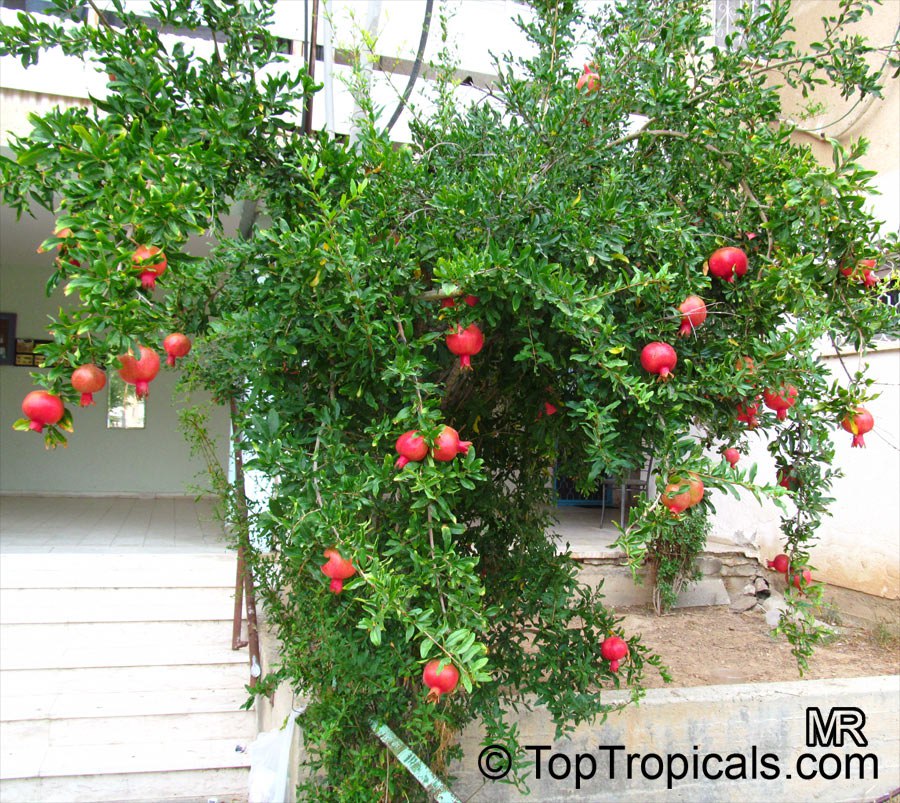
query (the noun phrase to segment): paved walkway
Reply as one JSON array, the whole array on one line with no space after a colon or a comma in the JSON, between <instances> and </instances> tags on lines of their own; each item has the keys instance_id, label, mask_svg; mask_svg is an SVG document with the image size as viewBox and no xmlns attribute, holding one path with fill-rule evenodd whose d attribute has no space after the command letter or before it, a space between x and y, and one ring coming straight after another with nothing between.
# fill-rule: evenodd
<instances>
[{"instance_id":1,"label":"paved walkway","mask_svg":"<svg viewBox=\"0 0 900 803\"><path fill-rule=\"evenodd\" d=\"M204 552L223 553L228 551L221 525L216 519L210 500L196 501L190 498L160 498L0 496L0 553L67 553Z\"/></svg>"}]
</instances>

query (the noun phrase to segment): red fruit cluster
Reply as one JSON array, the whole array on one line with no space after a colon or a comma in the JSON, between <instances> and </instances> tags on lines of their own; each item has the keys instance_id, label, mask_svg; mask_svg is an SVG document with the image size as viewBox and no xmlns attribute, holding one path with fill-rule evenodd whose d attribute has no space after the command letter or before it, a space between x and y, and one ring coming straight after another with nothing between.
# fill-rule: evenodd
<instances>
[{"instance_id":1,"label":"red fruit cluster","mask_svg":"<svg viewBox=\"0 0 900 803\"><path fill-rule=\"evenodd\" d=\"M415 430L408 431L399 436L395 444L395 449L399 456L395 463L396 467L401 469L411 462L420 462L430 452L434 460L441 462L450 462L459 454L466 454L473 443L460 440L458 432L449 426L444 426L430 450L423 437Z\"/></svg>"}]
</instances>

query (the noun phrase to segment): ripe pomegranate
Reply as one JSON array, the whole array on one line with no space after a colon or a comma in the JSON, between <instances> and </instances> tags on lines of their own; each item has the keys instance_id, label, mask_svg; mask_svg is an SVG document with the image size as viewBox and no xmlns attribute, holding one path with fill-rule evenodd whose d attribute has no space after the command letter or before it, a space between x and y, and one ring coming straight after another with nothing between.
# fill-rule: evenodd
<instances>
[{"instance_id":1,"label":"ripe pomegranate","mask_svg":"<svg viewBox=\"0 0 900 803\"><path fill-rule=\"evenodd\" d=\"M748 356L739 357L735 364L736 371L746 371L749 375L754 375L756 371L754 360Z\"/></svg>"},{"instance_id":2,"label":"ripe pomegranate","mask_svg":"<svg viewBox=\"0 0 900 803\"><path fill-rule=\"evenodd\" d=\"M691 334L694 329L702 324L707 319L707 308L705 303L702 299L695 295L689 295L681 304L678 308L682 315L681 325L679 331L679 336L687 336Z\"/></svg>"},{"instance_id":3,"label":"ripe pomegranate","mask_svg":"<svg viewBox=\"0 0 900 803\"><path fill-rule=\"evenodd\" d=\"M132 260L135 266L139 271L142 285L145 289L154 290L157 278L164 274L167 268L167 259L158 246L142 246L135 250L132 256ZM158 259L151 262L158 255Z\"/></svg>"},{"instance_id":4,"label":"ripe pomegranate","mask_svg":"<svg viewBox=\"0 0 900 803\"><path fill-rule=\"evenodd\" d=\"M702 480L694 473L690 473L687 478L673 477L673 481L667 484L661 496L662 504L670 510L673 514L677 515L702 501L705 491Z\"/></svg>"},{"instance_id":5,"label":"ripe pomegranate","mask_svg":"<svg viewBox=\"0 0 900 803\"><path fill-rule=\"evenodd\" d=\"M864 434L872 430L874 426L874 419L872 415L866 408L860 406L855 409L853 413L845 417L842 422L843 429L853 434L852 447L865 447Z\"/></svg>"},{"instance_id":6,"label":"ripe pomegranate","mask_svg":"<svg viewBox=\"0 0 900 803\"><path fill-rule=\"evenodd\" d=\"M542 408L537 415L537 419L539 419L545 415L549 417L555 414L559 410L556 406L549 402L544 402Z\"/></svg>"},{"instance_id":7,"label":"ripe pomegranate","mask_svg":"<svg viewBox=\"0 0 900 803\"><path fill-rule=\"evenodd\" d=\"M395 463L396 468L401 469L410 462L418 462L424 459L428 452L428 447L425 441L416 430L410 430L399 436L395 444L395 448L399 456Z\"/></svg>"},{"instance_id":8,"label":"ripe pomegranate","mask_svg":"<svg viewBox=\"0 0 900 803\"><path fill-rule=\"evenodd\" d=\"M777 476L777 484L790 491L796 491L802 484L800 480L792 473L792 469L788 468L778 469Z\"/></svg>"},{"instance_id":9,"label":"ripe pomegranate","mask_svg":"<svg viewBox=\"0 0 900 803\"><path fill-rule=\"evenodd\" d=\"M476 324L472 324L463 330L461 326L457 325L455 333L448 334L446 341L447 346L452 353L460 357L460 367L464 370L472 370L470 357L480 352L484 343L484 335Z\"/></svg>"},{"instance_id":10,"label":"ripe pomegranate","mask_svg":"<svg viewBox=\"0 0 900 803\"><path fill-rule=\"evenodd\" d=\"M754 429L759 423L757 416L759 408L759 403L746 403L737 405L737 420L741 422L746 423L749 429Z\"/></svg>"},{"instance_id":11,"label":"ripe pomegranate","mask_svg":"<svg viewBox=\"0 0 900 803\"><path fill-rule=\"evenodd\" d=\"M344 559L336 549L332 548L328 548L324 550L324 556L328 558L328 562L320 567L322 572L331 580L329 590L334 593L341 593L343 588L343 581L351 577L356 574L356 569L349 560Z\"/></svg>"},{"instance_id":12,"label":"ripe pomegranate","mask_svg":"<svg viewBox=\"0 0 900 803\"><path fill-rule=\"evenodd\" d=\"M778 392L768 390L764 391L763 396L766 406L770 409L777 411L777 419L781 421L785 420L788 410L795 404L798 393L797 388L792 385L782 385Z\"/></svg>"},{"instance_id":13,"label":"ripe pomegranate","mask_svg":"<svg viewBox=\"0 0 900 803\"><path fill-rule=\"evenodd\" d=\"M468 306L473 307L478 303L478 297L470 294L465 296L463 300ZM451 308L455 307L455 298L444 298L441 303L441 308Z\"/></svg>"},{"instance_id":14,"label":"ripe pomegranate","mask_svg":"<svg viewBox=\"0 0 900 803\"><path fill-rule=\"evenodd\" d=\"M621 661L627 657L628 653L628 645L624 640L616 636L609 636L601 644L601 655L603 659L610 661L610 671L617 672Z\"/></svg>"},{"instance_id":15,"label":"ripe pomegranate","mask_svg":"<svg viewBox=\"0 0 900 803\"><path fill-rule=\"evenodd\" d=\"M144 346L140 346L140 359L135 359L131 353L118 357L122 367L117 372L125 382L136 386L136 393L138 398L146 398L149 394L149 383L157 376L160 366L160 359L158 353Z\"/></svg>"},{"instance_id":16,"label":"ripe pomegranate","mask_svg":"<svg viewBox=\"0 0 900 803\"><path fill-rule=\"evenodd\" d=\"M840 269L840 273L848 278L863 282L866 288L870 288L878 283L878 278L873 271L877 263L875 259L864 259L859 261L855 268L849 267L844 267Z\"/></svg>"},{"instance_id":17,"label":"ripe pomegranate","mask_svg":"<svg viewBox=\"0 0 900 803\"><path fill-rule=\"evenodd\" d=\"M426 664L423 671L423 682L430 690L426 699L431 702L438 702L442 694L451 694L455 689L459 680L459 672L453 664L445 663L443 668L439 672L440 660L434 659Z\"/></svg>"},{"instance_id":18,"label":"ripe pomegranate","mask_svg":"<svg viewBox=\"0 0 900 803\"><path fill-rule=\"evenodd\" d=\"M666 343L656 341L648 344L642 349L640 357L642 367L650 373L658 374L661 380L667 381L677 362L677 355L675 349Z\"/></svg>"},{"instance_id":19,"label":"ripe pomegranate","mask_svg":"<svg viewBox=\"0 0 900 803\"><path fill-rule=\"evenodd\" d=\"M466 454L472 443L465 441L461 441L457 431L449 426L445 426L435 441L434 446L431 451L432 456L436 461L447 462L452 461L457 454Z\"/></svg>"},{"instance_id":20,"label":"ripe pomegranate","mask_svg":"<svg viewBox=\"0 0 900 803\"><path fill-rule=\"evenodd\" d=\"M731 447L724 450L723 455L732 468L735 468L740 458L740 453L735 447Z\"/></svg>"},{"instance_id":21,"label":"ripe pomegranate","mask_svg":"<svg viewBox=\"0 0 900 803\"><path fill-rule=\"evenodd\" d=\"M578 79L576 83L576 90L580 90L586 86L589 92L598 92L600 89L600 79L598 74L591 69L593 65L585 64L583 69L583 73Z\"/></svg>"},{"instance_id":22,"label":"ripe pomegranate","mask_svg":"<svg viewBox=\"0 0 900 803\"><path fill-rule=\"evenodd\" d=\"M774 559L767 561L767 568L772 569L780 573L785 574L789 571L790 563L789 558L786 554L782 554L775 555Z\"/></svg>"},{"instance_id":23,"label":"ripe pomegranate","mask_svg":"<svg viewBox=\"0 0 900 803\"><path fill-rule=\"evenodd\" d=\"M54 425L61 420L65 412L64 404L59 397L43 390L28 392L22 403L22 410L26 418L30 420L29 428L38 433L42 432L45 425Z\"/></svg>"},{"instance_id":24,"label":"ripe pomegranate","mask_svg":"<svg viewBox=\"0 0 900 803\"><path fill-rule=\"evenodd\" d=\"M713 275L730 283L734 282L735 276L742 277L748 272L748 262L746 254L740 249L735 247L724 247L715 250L708 260L709 271Z\"/></svg>"},{"instance_id":25,"label":"ripe pomegranate","mask_svg":"<svg viewBox=\"0 0 900 803\"><path fill-rule=\"evenodd\" d=\"M94 404L93 395L104 387L106 383L105 373L95 364L90 363L79 366L75 369L71 377L71 384L75 390L81 392L80 406L85 407Z\"/></svg>"},{"instance_id":26,"label":"ripe pomegranate","mask_svg":"<svg viewBox=\"0 0 900 803\"><path fill-rule=\"evenodd\" d=\"M175 366L177 358L182 358L190 352L192 344L191 340L185 335L180 333L174 333L167 336L164 340L163 345L167 355L167 366Z\"/></svg>"},{"instance_id":27,"label":"ripe pomegranate","mask_svg":"<svg viewBox=\"0 0 900 803\"><path fill-rule=\"evenodd\" d=\"M811 572L805 568L792 570L790 581L802 594L804 588L812 582Z\"/></svg>"}]
</instances>

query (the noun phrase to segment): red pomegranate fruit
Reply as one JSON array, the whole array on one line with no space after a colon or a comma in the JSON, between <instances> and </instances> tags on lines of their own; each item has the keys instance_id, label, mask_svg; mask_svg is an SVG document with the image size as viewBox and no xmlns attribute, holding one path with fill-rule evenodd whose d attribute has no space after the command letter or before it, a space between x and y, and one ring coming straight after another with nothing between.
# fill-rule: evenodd
<instances>
[{"instance_id":1,"label":"red pomegranate fruit","mask_svg":"<svg viewBox=\"0 0 900 803\"><path fill-rule=\"evenodd\" d=\"M136 360L132 353L122 355L118 358L122 366L118 373L125 382L136 386L136 394L138 398L146 398L149 394L149 384L158 374L160 367L160 359L158 354L153 350L144 346L140 346L140 358Z\"/></svg>"},{"instance_id":2,"label":"red pomegranate fruit","mask_svg":"<svg viewBox=\"0 0 900 803\"><path fill-rule=\"evenodd\" d=\"M689 295L681 304L678 309L682 314L681 325L679 331L679 336L688 336L707 319L707 308L705 303L702 299L695 295Z\"/></svg>"},{"instance_id":3,"label":"red pomegranate fruit","mask_svg":"<svg viewBox=\"0 0 900 803\"><path fill-rule=\"evenodd\" d=\"M770 409L776 411L778 420L781 421L785 420L788 410L795 404L798 393L797 388L792 385L784 385L777 391L766 390L763 394L763 398L766 406Z\"/></svg>"},{"instance_id":4,"label":"red pomegranate fruit","mask_svg":"<svg viewBox=\"0 0 900 803\"><path fill-rule=\"evenodd\" d=\"M341 593L343 589L343 581L351 577L356 574L356 569L349 560L344 559L336 549L332 548L324 549L324 556L328 558L328 562L320 567L323 574L331 580L329 590L333 593Z\"/></svg>"},{"instance_id":5,"label":"red pomegranate fruit","mask_svg":"<svg viewBox=\"0 0 900 803\"><path fill-rule=\"evenodd\" d=\"M753 429L757 427L759 423L757 415L759 410L759 403L745 403L737 405L737 420L741 422L746 423L749 429Z\"/></svg>"},{"instance_id":6,"label":"red pomegranate fruit","mask_svg":"<svg viewBox=\"0 0 900 803\"><path fill-rule=\"evenodd\" d=\"M767 568L772 569L780 573L785 574L789 571L790 565L789 557L785 554L782 553L775 556L774 559L767 561Z\"/></svg>"},{"instance_id":7,"label":"red pomegranate fruit","mask_svg":"<svg viewBox=\"0 0 900 803\"><path fill-rule=\"evenodd\" d=\"M866 408L860 406L855 409L853 413L845 417L842 422L843 429L853 434L852 447L865 447L864 435L872 430L874 426L874 419L872 415Z\"/></svg>"},{"instance_id":8,"label":"red pomegranate fruit","mask_svg":"<svg viewBox=\"0 0 900 803\"><path fill-rule=\"evenodd\" d=\"M809 569L804 568L796 570L793 570L790 577L790 582L799 590L803 593L803 589L812 582L812 577Z\"/></svg>"},{"instance_id":9,"label":"red pomegranate fruit","mask_svg":"<svg viewBox=\"0 0 900 803\"><path fill-rule=\"evenodd\" d=\"M446 425L436 439L431 452L432 457L437 461L444 462L448 462L453 460L457 454L466 454L472 443L467 441L461 441L457 431Z\"/></svg>"},{"instance_id":10,"label":"red pomegranate fruit","mask_svg":"<svg viewBox=\"0 0 900 803\"><path fill-rule=\"evenodd\" d=\"M465 296L463 300L468 306L473 307L478 303L478 297L470 294ZM454 298L444 298L441 303L441 308L453 308L456 304Z\"/></svg>"},{"instance_id":11,"label":"red pomegranate fruit","mask_svg":"<svg viewBox=\"0 0 900 803\"><path fill-rule=\"evenodd\" d=\"M167 355L167 366L175 366L177 358L182 358L190 352L192 345L190 338L183 334L179 333L174 333L167 336L164 340L163 345Z\"/></svg>"},{"instance_id":12,"label":"red pomegranate fruit","mask_svg":"<svg viewBox=\"0 0 900 803\"><path fill-rule=\"evenodd\" d=\"M416 430L410 430L399 436L395 444L395 449L399 455L395 463L396 468L401 469L410 462L418 462L424 459L428 452L428 447L425 441Z\"/></svg>"},{"instance_id":13,"label":"red pomegranate fruit","mask_svg":"<svg viewBox=\"0 0 900 803\"><path fill-rule=\"evenodd\" d=\"M583 68L583 73L579 77L576 83L576 90L580 91L583 87L587 87L587 92L596 92L600 90L600 80L599 75L591 69L593 65L585 64Z\"/></svg>"},{"instance_id":14,"label":"red pomegranate fruit","mask_svg":"<svg viewBox=\"0 0 900 803\"><path fill-rule=\"evenodd\" d=\"M544 416L550 417L557 413L558 409L555 405L549 402L544 402L542 409L538 413L537 417L538 419Z\"/></svg>"},{"instance_id":15,"label":"red pomegranate fruit","mask_svg":"<svg viewBox=\"0 0 900 803\"><path fill-rule=\"evenodd\" d=\"M140 271L140 275L142 287L151 291L155 289L156 279L164 274L167 268L167 260L159 247L141 245L133 252L132 259L136 269Z\"/></svg>"},{"instance_id":16,"label":"red pomegranate fruit","mask_svg":"<svg viewBox=\"0 0 900 803\"><path fill-rule=\"evenodd\" d=\"M799 478L795 476L790 468L778 469L777 476L777 484L792 492L798 490L802 483Z\"/></svg>"},{"instance_id":17,"label":"red pomegranate fruit","mask_svg":"<svg viewBox=\"0 0 900 803\"><path fill-rule=\"evenodd\" d=\"M627 657L628 653L628 645L624 640L616 636L609 636L601 644L601 655L603 659L610 661L610 671L617 672L621 661Z\"/></svg>"},{"instance_id":18,"label":"red pomegranate fruit","mask_svg":"<svg viewBox=\"0 0 900 803\"><path fill-rule=\"evenodd\" d=\"M666 486L661 496L661 503L675 515L679 514L702 501L705 491L703 482L695 473L691 472L685 477L674 477Z\"/></svg>"},{"instance_id":19,"label":"red pomegranate fruit","mask_svg":"<svg viewBox=\"0 0 900 803\"><path fill-rule=\"evenodd\" d=\"M44 426L56 424L61 420L65 412L64 404L59 397L44 390L37 390L28 393L22 403L21 407L24 414L30 421L29 428L36 432L41 433Z\"/></svg>"},{"instance_id":20,"label":"red pomegranate fruit","mask_svg":"<svg viewBox=\"0 0 900 803\"><path fill-rule=\"evenodd\" d=\"M84 407L94 405L93 393L100 391L106 385L106 375L96 364L89 363L80 366L73 371L71 381L73 388L81 393L80 406Z\"/></svg>"},{"instance_id":21,"label":"red pomegranate fruit","mask_svg":"<svg viewBox=\"0 0 900 803\"><path fill-rule=\"evenodd\" d=\"M472 370L471 357L482 350L484 343L484 335L476 324L472 324L464 330L457 324L456 332L448 335L446 339L447 346L452 353L460 357L460 368L464 370Z\"/></svg>"},{"instance_id":22,"label":"red pomegranate fruit","mask_svg":"<svg viewBox=\"0 0 900 803\"><path fill-rule=\"evenodd\" d=\"M734 247L725 247L715 250L708 260L709 271L713 275L726 281L733 284L735 277L743 277L748 271L748 260L746 255L741 249Z\"/></svg>"},{"instance_id":23,"label":"red pomegranate fruit","mask_svg":"<svg viewBox=\"0 0 900 803\"><path fill-rule=\"evenodd\" d=\"M423 672L423 682L430 690L426 699L431 702L438 702L443 694L451 694L455 689L459 680L459 672L453 664L447 662L440 670L440 661L436 659L428 662L425 666Z\"/></svg>"},{"instance_id":24,"label":"red pomegranate fruit","mask_svg":"<svg viewBox=\"0 0 900 803\"><path fill-rule=\"evenodd\" d=\"M642 350L640 357L642 367L650 373L659 375L661 381L668 381L677 361L677 355L675 349L667 343L657 341L647 344Z\"/></svg>"},{"instance_id":25,"label":"red pomegranate fruit","mask_svg":"<svg viewBox=\"0 0 900 803\"><path fill-rule=\"evenodd\" d=\"M731 447L724 450L723 455L731 467L731 468L735 468L740 458L740 453L736 448Z\"/></svg>"}]
</instances>

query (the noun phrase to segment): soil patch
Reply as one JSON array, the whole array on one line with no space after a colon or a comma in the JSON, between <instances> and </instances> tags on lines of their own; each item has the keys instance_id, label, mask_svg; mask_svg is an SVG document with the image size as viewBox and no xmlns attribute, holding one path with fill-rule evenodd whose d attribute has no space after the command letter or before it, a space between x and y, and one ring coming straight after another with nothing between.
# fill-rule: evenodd
<instances>
[{"instance_id":1,"label":"soil patch","mask_svg":"<svg viewBox=\"0 0 900 803\"><path fill-rule=\"evenodd\" d=\"M628 634L640 634L645 645L660 656L672 675L672 684L666 684L651 666L645 678L646 688L786 681L900 674L900 638L885 636L880 638L861 628L842 626L832 640L817 648L809 663L809 669L801 678L790 645L783 636L773 634L761 612L735 614L725 607L679 609L660 617L642 608L619 609L617 613L625 614L621 629Z\"/></svg>"}]
</instances>

